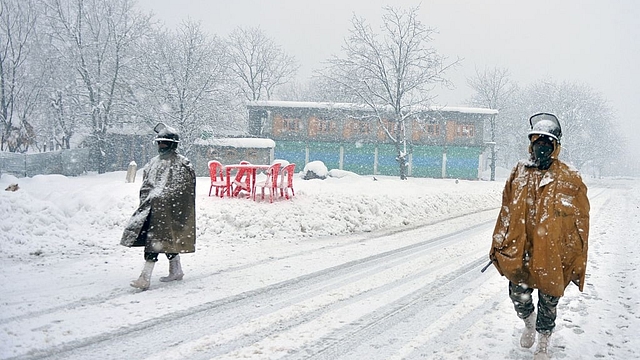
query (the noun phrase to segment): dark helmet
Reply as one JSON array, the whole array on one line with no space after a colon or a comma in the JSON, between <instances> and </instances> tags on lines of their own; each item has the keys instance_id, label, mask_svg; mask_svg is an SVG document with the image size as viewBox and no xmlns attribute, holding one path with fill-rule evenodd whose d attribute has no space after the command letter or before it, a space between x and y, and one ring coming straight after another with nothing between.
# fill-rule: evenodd
<instances>
[{"instance_id":1,"label":"dark helmet","mask_svg":"<svg viewBox=\"0 0 640 360\"><path fill-rule=\"evenodd\" d=\"M173 128L169 127L162 123L159 123L154 127L154 131L158 134L154 140L156 142L168 142L179 143L179 135L177 131Z\"/></svg>"},{"instance_id":2,"label":"dark helmet","mask_svg":"<svg viewBox=\"0 0 640 360\"><path fill-rule=\"evenodd\" d=\"M530 130L528 134L529 139L531 139L533 135L538 134L547 136L555 140L559 144L562 136L562 132L561 127L559 121L555 115L548 113L538 113L531 116L529 120L530 124Z\"/></svg>"}]
</instances>

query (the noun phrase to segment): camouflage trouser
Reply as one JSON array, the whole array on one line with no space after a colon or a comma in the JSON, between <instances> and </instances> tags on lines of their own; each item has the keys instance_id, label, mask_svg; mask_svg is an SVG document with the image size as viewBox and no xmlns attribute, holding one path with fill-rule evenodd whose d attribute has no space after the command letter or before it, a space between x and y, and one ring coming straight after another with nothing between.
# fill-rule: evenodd
<instances>
[{"instance_id":1,"label":"camouflage trouser","mask_svg":"<svg viewBox=\"0 0 640 360\"><path fill-rule=\"evenodd\" d=\"M543 334L551 334L555 326L555 321L557 313L556 310L560 297L557 297L545 294L538 290L538 311L536 323L536 331ZM513 303L516 311L519 318L524 319L528 317L534 310L532 294L534 289L509 282L509 296Z\"/></svg>"}]
</instances>

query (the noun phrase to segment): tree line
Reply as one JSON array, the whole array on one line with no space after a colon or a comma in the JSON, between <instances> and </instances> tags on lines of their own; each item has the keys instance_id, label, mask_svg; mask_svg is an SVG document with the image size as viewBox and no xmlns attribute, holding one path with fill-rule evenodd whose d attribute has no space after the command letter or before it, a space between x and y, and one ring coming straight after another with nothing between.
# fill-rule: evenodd
<instances>
[{"instance_id":1,"label":"tree line","mask_svg":"<svg viewBox=\"0 0 640 360\"><path fill-rule=\"evenodd\" d=\"M562 158L593 176L608 174L620 174L625 168L625 142L622 138L614 110L609 106L608 102L598 91L583 83L545 79L539 80L522 87L510 77L509 69L502 67L476 69L475 75L467 80L469 85L476 91L470 103L499 110L499 114L488 122L486 128L487 139L492 151L492 179L495 177L495 166L510 168L520 159L528 158L528 144L525 140L529 129L528 118L533 114L541 111L554 113L560 119L563 135L561 147Z\"/></svg>"},{"instance_id":2,"label":"tree line","mask_svg":"<svg viewBox=\"0 0 640 360\"><path fill-rule=\"evenodd\" d=\"M206 33L200 23L187 20L171 30L138 9L135 0L0 0L0 151L23 152L87 146L102 167L110 132L145 133L157 122L162 121L179 129L184 139L185 152L195 140L231 131L244 132L247 126L245 102L252 100L282 100L352 102L367 106L396 148L400 177L406 178L406 160L410 150L410 136L405 131L405 121L415 116L415 110L434 105L433 91L436 85L451 85L445 74L462 63L462 59L450 60L431 45L436 30L420 22L418 7L404 9L385 6L380 29L374 29L367 20L354 15L340 54L332 56L306 84L293 81L299 67L296 60L258 28L237 28L225 37ZM497 164L509 167L523 155L522 144L527 128L522 124L531 113L541 110L556 112L567 135L562 150L573 164L604 166L621 145L614 123L615 115L601 95L585 85L545 80L521 88L510 79L507 69L495 68L477 72L467 83L477 92L469 104L497 109L501 112L487 124L488 143L493 151L492 170Z\"/></svg>"},{"instance_id":3,"label":"tree line","mask_svg":"<svg viewBox=\"0 0 640 360\"><path fill-rule=\"evenodd\" d=\"M134 132L147 130L161 120L180 129L187 145L206 134L212 136L219 132L245 129L244 100L268 99L274 89L290 80L298 69L295 59L287 54L258 28L237 28L226 38L205 33L200 23L185 20L175 29L168 29L137 8L135 0L0 0L0 151L23 152L83 146L91 148L96 159L104 159L104 149L109 146L106 135L110 131Z\"/></svg>"}]
</instances>

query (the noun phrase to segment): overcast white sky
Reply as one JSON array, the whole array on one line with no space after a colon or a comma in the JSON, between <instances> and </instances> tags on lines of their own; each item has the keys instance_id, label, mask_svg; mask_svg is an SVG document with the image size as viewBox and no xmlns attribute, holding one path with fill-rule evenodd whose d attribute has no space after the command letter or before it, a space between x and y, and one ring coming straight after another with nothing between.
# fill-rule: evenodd
<instances>
[{"instance_id":1,"label":"overcast white sky","mask_svg":"<svg viewBox=\"0 0 640 360\"><path fill-rule=\"evenodd\" d=\"M473 75L476 68L500 66L508 68L514 80L523 85L545 78L560 82L565 80L583 82L602 93L616 111L627 134L640 132L640 29L640 0L549 0L527 1L499 0L325 0L319 1L277 0L138 0L143 10L155 12L157 18L172 27L185 18L200 21L209 33L225 36L236 26L258 26L299 61L301 81L307 77L333 54L338 54L342 43L350 27L350 19L354 13L376 24L383 13L382 7L388 4L398 7L420 6L423 23L438 30L434 43L439 52L452 59L463 58L462 66L451 72L449 77L455 82L457 90L440 92L438 103L445 105L460 105L472 94L464 79ZM640 152L640 145L636 140L636 149Z\"/></svg>"}]
</instances>

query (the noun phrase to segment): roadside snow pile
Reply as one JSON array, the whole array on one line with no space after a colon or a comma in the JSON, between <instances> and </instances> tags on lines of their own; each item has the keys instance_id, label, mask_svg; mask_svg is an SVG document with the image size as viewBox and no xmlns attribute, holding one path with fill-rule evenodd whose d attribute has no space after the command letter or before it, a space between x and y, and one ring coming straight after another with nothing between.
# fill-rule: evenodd
<instances>
[{"instance_id":1,"label":"roadside snow pile","mask_svg":"<svg viewBox=\"0 0 640 360\"><path fill-rule=\"evenodd\" d=\"M291 200L277 199L274 203L258 198L256 202L245 198L226 198L208 197L209 178L197 178L197 248L214 250L216 245L268 241L298 242L306 239L366 232L402 226L410 226L477 211L498 207L503 182L463 181L413 178L403 181L394 177L376 176L376 182L369 176L328 177L324 179L303 180L299 172L294 181L295 195ZM22 261L54 256L62 257L81 256L88 253L108 254L125 249L118 245L123 228L139 203L138 194L143 174L138 174L136 183L125 183L126 171L103 174L93 174L77 177L68 177L57 175L41 175L30 178L18 178L8 175L0 176L0 189L17 182L20 188L16 192L0 191L0 250L5 257Z\"/></svg>"}]
</instances>

